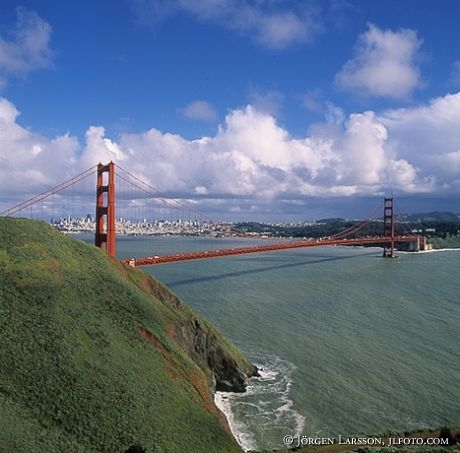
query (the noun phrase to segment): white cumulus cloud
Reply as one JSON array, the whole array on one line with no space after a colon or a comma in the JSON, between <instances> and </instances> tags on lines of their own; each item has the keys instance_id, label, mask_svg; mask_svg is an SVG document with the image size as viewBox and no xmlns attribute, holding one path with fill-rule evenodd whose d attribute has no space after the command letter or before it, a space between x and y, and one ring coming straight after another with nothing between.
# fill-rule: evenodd
<instances>
[{"instance_id":1,"label":"white cumulus cloud","mask_svg":"<svg viewBox=\"0 0 460 453\"><path fill-rule=\"evenodd\" d=\"M5 98L0 98L0 193L6 198L24 194L36 195L44 189L57 183L70 173L79 170L75 153L79 147L78 141L73 137L66 135L50 139L36 134L21 126L16 121L19 113L15 106Z\"/></svg>"},{"instance_id":2,"label":"white cumulus cloud","mask_svg":"<svg viewBox=\"0 0 460 453\"><path fill-rule=\"evenodd\" d=\"M401 157L410 162L419 169L419 176L431 181L435 178L441 186L449 187L453 177L452 157L460 150L460 130L458 126L460 119L460 92L433 99L428 104L412 108L399 109L386 111L379 115L379 120L387 127L390 132L388 143L389 149L395 149Z\"/></svg>"},{"instance_id":3,"label":"white cumulus cloud","mask_svg":"<svg viewBox=\"0 0 460 453\"><path fill-rule=\"evenodd\" d=\"M322 28L319 19L307 3L277 2L266 0L251 2L243 0L136 0L131 5L139 20L144 23L149 20L163 20L175 14L184 13L188 14L200 21L214 23L245 36L250 36L256 43L271 49L283 49L295 44L307 42Z\"/></svg>"},{"instance_id":4,"label":"white cumulus cloud","mask_svg":"<svg viewBox=\"0 0 460 453\"><path fill-rule=\"evenodd\" d=\"M7 78L11 75L16 75L25 76L31 71L50 67L52 65L53 53L49 46L52 31L51 26L36 13L21 7L16 8L17 18L16 27L11 31L9 39L4 38L0 38L0 85L6 83Z\"/></svg>"},{"instance_id":5,"label":"white cumulus cloud","mask_svg":"<svg viewBox=\"0 0 460 453\"><path fill-rule=\"evenodd\" d=\"M153 128L141 133L123 133L116 139L108 138L103 126L89 126L83 144L69 134L51 138L41 136L20 125L17 108L8 100L0 98L0 188L3 204L38 193L98 163L112 160L163 192L189 200L194 198L197 208L253 214L256 205L264 213L279 211L281 204L286 210L295 209L306 199L355 195L382 196L388 193L453 193L460 190L460 93L433 99L430 103L415 108L391 110L378 113L371 111L346 115L341 111L334 115L334 120L317 125L304 137L294 137L276 121L275 117L250 105L229 112L215 135L192 140Z\"/></svg>"},{"instance_id":6,"label":"white cumulus cloud","mask_svg":"<svg viewBox=\"0 0 460 453\"><path fill-rule=\"evenodd\" d=\"M418 62L419 52L422 42L414 30L406 29L401 29L397 31L387 30L382 30L375 25L369 23L368 30L359 37L355 50L355 54L353 58L345 63L341 70L336 76L336 83L340 88L370 96L400 99L408 97L414 90L422 85L421 73Z\"/></svg>"},{"instance_id":7,"label":"white cumulus cloud","mask_svg":"<svg viewBox=\"0 0 460 453\"><path fill-rule=\"evenodd\" d=\"M264 92L254 87L252 87L249 92L249 96L250 104L257 110L275 116L279 113L284 99L284 95L280 92L275 90L269 90Z\"/></svg>"},{"instance_id":8,"label":"white cumulus cloud","mask_svg":"<svg viewBox=\"0 0 460 453\"><path fill-rule=\"evenodd\" d=\"M187 105L179 110L182 115L190 119L208 122L213 122L217 120L218 116L215 110L212 105L208 102L203 100L196 100Z\"/></svg>"}]
</instances>

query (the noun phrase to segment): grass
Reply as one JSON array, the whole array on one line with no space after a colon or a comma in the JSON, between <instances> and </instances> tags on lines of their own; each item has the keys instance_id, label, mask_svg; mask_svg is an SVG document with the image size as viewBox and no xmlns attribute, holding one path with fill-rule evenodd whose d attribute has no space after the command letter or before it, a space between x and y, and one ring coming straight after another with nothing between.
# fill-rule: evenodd
<instances>
[{"instance_id":1,"label":"grass","mask_svg":"<svg viewBox=\"0 0 460 453\"><path fill-rule=\"evenodd\" d=\"M211 371L193 361L171 333L185 323L198 320L208 333L212 332L231 357L244 369L250 366L246 359L223 339L218 333L157 282L139 271L126 268L108 257L100 250L63 235L44 224L23 219L0 218L0 327L1 331L0 372L0 450L11 452L123 452L133 445L140 445L148 452L232 452L241 451L227 431L212 403L210 384Z\"/></svg>"}]
</instances>

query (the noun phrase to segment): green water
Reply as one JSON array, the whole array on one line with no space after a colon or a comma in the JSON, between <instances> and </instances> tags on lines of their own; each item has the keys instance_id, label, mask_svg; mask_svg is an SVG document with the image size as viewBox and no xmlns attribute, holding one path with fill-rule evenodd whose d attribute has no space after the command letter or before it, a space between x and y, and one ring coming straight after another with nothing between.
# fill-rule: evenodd
<instances>
[{"instance_id":1,"label":"green water","mask_svg":"<svg viewBox=\"0 0 460 453\"><path fill-rule=\"evenodd\" d=\"M220 396L236 436L245 448L282 447L284 434L334 437L362 433L375 434L390 430L404 430L460 424L460 251L413 254L399 254L398 259L382 259L380 249L333 247L287 251L143 268L163 282L198 312L214 324L262 368L262 377L253 381L245 395ZM139 256L152 246L155 251L147 255L196 248L214 249L249 244L245 241L172 238L126 238L118 243L119 256Z\"/></svg>"}]
</instances>

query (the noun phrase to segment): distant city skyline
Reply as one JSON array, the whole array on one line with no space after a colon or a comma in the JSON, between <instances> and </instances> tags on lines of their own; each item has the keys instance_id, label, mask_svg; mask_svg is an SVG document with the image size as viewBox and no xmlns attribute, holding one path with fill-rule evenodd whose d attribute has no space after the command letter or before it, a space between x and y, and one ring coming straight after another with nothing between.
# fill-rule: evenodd
<instances>
[{"instance_id":1,"label":"distant city skyline","mask_svg":"<svg viewBox=\"0 0 460 453\"><path fill-rule=\"evenodd\" d=\"M364 218L384 196L394 196L399 213L438 211L460 212L460 50L454 45L459 39L460 2L453 0L394 0L369 2L365 0L208 0L100 0L84 6L76 3L4 0L0 6L0 210L41 192L99 162L114 161L170 196L193 201L193 206L214 220L303 221L329 217Z\"/></svg>"}]
</instances>

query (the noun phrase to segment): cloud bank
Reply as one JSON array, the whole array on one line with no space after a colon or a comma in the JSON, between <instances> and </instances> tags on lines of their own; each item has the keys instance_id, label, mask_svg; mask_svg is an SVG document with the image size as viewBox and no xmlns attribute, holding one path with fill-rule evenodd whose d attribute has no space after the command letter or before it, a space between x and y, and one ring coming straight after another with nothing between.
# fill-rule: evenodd
<instances>
[{"instance_id":1,"label":"cloud bank","mask_svg":"<svg viewBox=\"0 0 460 453\"><path fill-rule=\"evenodd\" d=\"M451 194L460 190L460 92L435 99L420 107L386 111L379 113L369 111L335 116L333 120L312 126L308 135L300 138L291 136L270 114L259 111L250 105L230 112L214 136L191 140L153 128L141 133L125 133L114 139L107 137L102 126L89 126L83 145L71 134L50 138L36 134L20 125L17 108L6 99L0 99L0 189L4 203L35 194L97 163L113 160L162 191L186 199L196 199L200 205L239 213L254 210L275 210L277 203L284 203L286 208L312 198L362 196L382 196L388 193L410 194L421 193Z\"/></svg>"}]
</instances>

